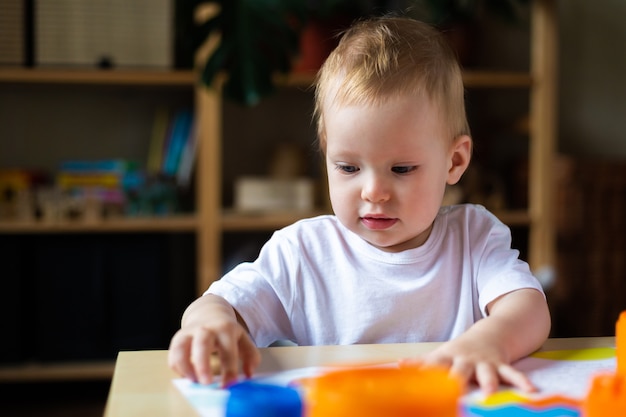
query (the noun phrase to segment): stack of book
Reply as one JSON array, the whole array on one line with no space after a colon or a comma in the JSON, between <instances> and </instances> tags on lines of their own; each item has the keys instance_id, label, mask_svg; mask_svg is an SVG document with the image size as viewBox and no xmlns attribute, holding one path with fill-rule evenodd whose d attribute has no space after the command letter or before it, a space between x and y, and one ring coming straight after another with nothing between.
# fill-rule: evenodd
<instances>
[{"instance_id":1,"label":"stack of book","mask_svg":"<svg viewBox=\"0 0 626 417\"><path fill-rule=\"evenodd\" d=\"M33 189L47 181L46 175L37 171L22 169L2 169L0 172L0 220L32 220L35 215L33 196Z\"/></svg>"},{"instance_id":2,"label":"stack of book","mask_svg":"<svg viewBox=\"0 0 626 417\"><path fill-rule=\"evenodd\" d=\"M99 217L116 214L121 214L125 213L127 190L139 187L143 184L143 175L139 172L137 163L121 159L91 161L81 160L63 161L56 176L56 184L59 191L64 194L63 209L65 217Z\"/></svg>"}]
</instances>

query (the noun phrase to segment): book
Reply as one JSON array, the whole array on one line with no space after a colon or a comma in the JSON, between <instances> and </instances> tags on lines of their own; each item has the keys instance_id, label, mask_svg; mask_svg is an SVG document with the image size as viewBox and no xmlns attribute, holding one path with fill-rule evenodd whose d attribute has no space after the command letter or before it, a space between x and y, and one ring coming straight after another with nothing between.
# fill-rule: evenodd
<instances>
[{"instance_id":1,"label":"book","mask_svg":"<svg viewBox=\"0 0 626 417\"><path fill-rule=\"evenodd\" d=\"M169 133L170 117L169 112L164 108L160 108L156 111L152 129L151 140L149 146L149 150L146 167L148 174L156 174L160 171L163 161L164 150L166 142L166 139Z\"/></svg>"},{"instance_id":2,"label":"book","mask_svg":"<svg viewBox=\"0 0 626 417\"><path fill-rule=\"evenodd\" d=\"M131 161L120 159L106 159L104 160L69 160L61 162L59 169L60 172L64 172L76 174L92 174L96 173L101 174L122 174L137 169L137 164Z\"/></svg>"},{"instance_id":3,"label":"book","mask_svg":"<svg viewBox=\"0 0 626 417\"><path fill-rule=\"evenodd\" d=\"M62 172L57 175L57 185L63 189L68 189L90 187L115 188L120 187L121 183L121 176L116 174L98 173L72 173Z\"/></svg>"},{"instance_id":4,"label":"book","mask_svg":"<svg viewBox=\"0 0 626 417\"><path fill-rule=\"evenodd\" d=\"M164 154L162 169L161 172L167 176L174 177L177 173L182 153L189 138L193 121L193 116L190 110L182 110L177 113L174 118L170 136Z\"/></svg>"},{"instance_id":5,"label":"book","mask_svg":"<svg viewBox=\"0 0 626 417\"><path fill-rule=\"evenodd\" d=\"M188 138L183 151L181 157L177 173L177 182L180 187L188 187L191 181L191 178L195 164L198 141L198 132L197 123L193 121Z\"/></svg>"}]
</instances>

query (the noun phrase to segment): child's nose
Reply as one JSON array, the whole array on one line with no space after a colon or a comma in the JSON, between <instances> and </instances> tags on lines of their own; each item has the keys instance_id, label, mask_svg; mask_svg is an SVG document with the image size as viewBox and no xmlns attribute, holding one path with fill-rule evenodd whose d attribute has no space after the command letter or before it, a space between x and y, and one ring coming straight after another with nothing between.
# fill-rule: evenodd
<instances>
[{"instance_id":1,"label":"child's nose","mask_svg":"<svg viewBox=\"0 0 626 417\"><path fill-rule=\"evenodd\" d=\"M388 186L384 180L381 176L371 175L366 181L362 188L361 197L364 201L375 203L383 202L388 200L390 196L390 192Z\"/></svg>"}]
</instances>

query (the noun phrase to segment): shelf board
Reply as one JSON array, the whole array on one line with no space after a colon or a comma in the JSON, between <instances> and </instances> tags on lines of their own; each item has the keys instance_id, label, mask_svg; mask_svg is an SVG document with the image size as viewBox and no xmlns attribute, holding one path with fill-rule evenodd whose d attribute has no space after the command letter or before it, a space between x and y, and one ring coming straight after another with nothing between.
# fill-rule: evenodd
<instances>
[{"instance_id":1,"label":"shelf board","mask_svg":"<svg viewBox=\"0 0 626 417\"><path fill-rule=\"evenodd\" d=\"M0 67L0 83L73 84L102 85L148 85L193 86L197 79L196 74L191 70L147 70L113 69L108 70L94 69L62 68L40 68ZM470 88L479 88L528 87L532 85L532 78L529 73L520 71L466 70L463 74L464 84ZM315 73L293 73L288 75L276 75L275 80L280 86L310 88L315 81Z\"/></svg>"},{"instance_id":2,"label":"shelf board","mask_svg":"<svg viewBox=\"0 0 626 417\"><path fill-rule=\"evenodd\" d=\"M517 210L497 210L491 211L495 216L504 223L509 226L529 226L531 223L531 217L528 211L523 209L519 209Z\"/></svg>"},{"instance_id":3,"label":"shelf board","mask_svg":"<svg viewBox=\"0 0 626 417\"><path fill-rule=\"evenodd\" d=\"M464 85L468 88L527 88L531 86L533 81L531 76L528 72L502 71L467 70L463 72L463 77Z\"/></svg>"},{"instance_id":4,"label":"shelf board","mask_svg":"<svg viewBox=\"0 0 626 417\"><path fill-rule=\"evenodd\" d=\"M265 212L243 213L230 209L224 212L222 216L222 227L224 231L272 231L284 227L301 219L329 213L330 212L322 210L311 211ZM530 225L530 216L527 210L519 209L521 210L501 210L493 212L501 221L510 226L526 226Z\"/></svg>"},{"instance_id":5,"label":"shelf board","mask_svg":"<svg viewBox=\"0 0 626 417\"><path fill-rule=\"evenodd\" d=\"M76 84L99 85L151 85L174 86L193 86L196 80L196 74L190 70L132 70L112 69L108 70L65 68L21 68L1 67L0 72L0 83L28 83L51 84Z\"/></svg>"},{"instance_id":6,"label":"shelf board","mask_svg":"<svg viewBox=\"0 0 626 417\"><path fill-rule=\"evenodd\" d=\"M279 229L295 222L301 219L312 217L323 214L329 213L321 209L312 211L294 211L272 212L238 212L234 210L226 210L222 216L222 227L224 231L271 231Z\"/></svg>"},{"instance_id":7,"label":"shelf board","mask_svg":"<svg viewBox=\"0 0 626 417\"><path fill-rule=\"evenodd\" d=\"M197 219L194 215L181 216L153 217L123 218L110 219L90 222L82 221L63 221L51 223L31 221L0 221L0 233L85 233L94 232L98 233L107 232L174 232L195 231L198 224Z\"/></svg>"},{"instance_id":8,"label":"shelf board","mask_svg":"<svg viewBox=\"0 0 626 417\"><path fill-rule=\"evenodd\" d=\"M518 71L471 70L464 70L463 75L464 85L468 88L529 88L532 84L532 77L528 72ZM294 73L287 75L280 75L275 78L275 82L279 85L287 87L297 87L308 88L312 86L315 81L315 74L309 73Z\"/></svg>"},{"instance_id":9,"label":"shelf board","mask_svg":"<svg viewBox=\"0 0 626 417\"><path fill-rule=\"evenodd\" d=\"M115 362L111 360L103 360L101 361L96 361L53 363L31 363L11 365L4 365L0 366L0 382L6 383L11 382L57 381L82 380L102 380L111 379L114 371Z\"/></svg>"},{"instance_id":10,"label":"shelf board","mask_svg":"<svg viewBox=\"0 0 626 417\"><path fill-rule=\"evenodd\" d=\"M199 223L194 215L184 216L125 218L113 219L94 222L68 221L50 223L31 221L0 221L0 233L17 233L21 234L38 233L77 233L132 232L195 232ZM224 231L267 231L279 229L301 219L330 213L322 209L310 211L249 212L239 212L232 210L225 210L222 216L221 225ZM502 210L493 212L498 218L508 225L513 226L530 225L530 214L525 210Z\"/></svg>"},{"instance_id":11,"label":"shelf board","mask_svg":"<svg viewBox=\"0 0 626 417\"><path fill-rule=\"evenodd\" d=\"M296 87L300 88L307 89L312 87L315 81L316 74L307 72L296 72L285 75L283 74L279 74L274 77L274 81L277 85L287 87Z\"/></svg>"}]
</instances>

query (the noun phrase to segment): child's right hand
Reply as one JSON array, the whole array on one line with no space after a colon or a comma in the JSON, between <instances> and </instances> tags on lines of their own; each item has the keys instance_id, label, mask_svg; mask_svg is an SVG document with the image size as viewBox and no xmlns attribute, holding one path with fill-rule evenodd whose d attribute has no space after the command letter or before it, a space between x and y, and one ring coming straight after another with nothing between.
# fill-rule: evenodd
<instances>
[{"instance_id":1,"label":"child's right hand","mask_svg":"<svg viewBox=\"0 0 626 417\"><path fill-rule=\"evenodd\" d=\"M182 327L173 337L170 344L168 355L169 366L175 371L184 377L203 384L209 384L213 382L213 370L211 364L211 357L215 352L219 360L223 387L236 381L239 373L239 364L241 360L243 373L250 378L260 362L260 353L252 341L243 325L237 320L237 316L233 308L221 297L210 295L205 295L192 303L184 313Z\"/></svg>"}]
</instances>

